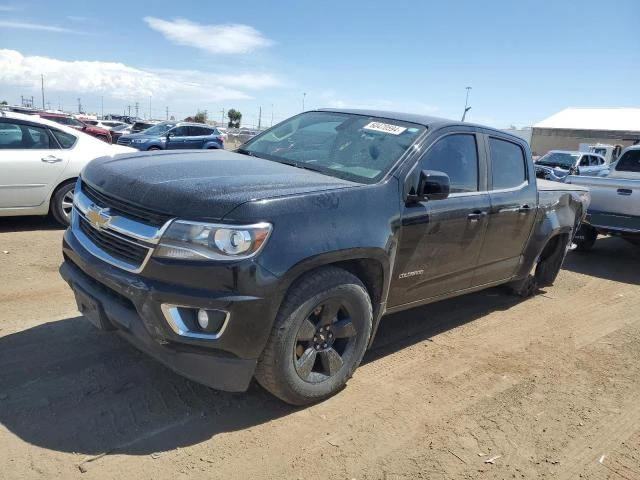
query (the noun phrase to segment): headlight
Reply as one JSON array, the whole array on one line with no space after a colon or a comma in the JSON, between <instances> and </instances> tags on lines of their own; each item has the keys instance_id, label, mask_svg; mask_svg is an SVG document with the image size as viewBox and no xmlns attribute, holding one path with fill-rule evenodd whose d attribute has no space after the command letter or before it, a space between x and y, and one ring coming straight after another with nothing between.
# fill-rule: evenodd
<instances>
[{"instance_id":1,"label":"headlight","mask_svg":"<svg viewBox=\"0 0 640 480\"><path fill-rule=\"evenodd\" d=\"M261 223L250 225L228 225L192 222L178 220L173 222L162 236L159 244L155 251L154 256L158 257L191 260L232 260L245 259L256 255L269 237L273 226L268 223Z\"/></svg>"}]
</instances>

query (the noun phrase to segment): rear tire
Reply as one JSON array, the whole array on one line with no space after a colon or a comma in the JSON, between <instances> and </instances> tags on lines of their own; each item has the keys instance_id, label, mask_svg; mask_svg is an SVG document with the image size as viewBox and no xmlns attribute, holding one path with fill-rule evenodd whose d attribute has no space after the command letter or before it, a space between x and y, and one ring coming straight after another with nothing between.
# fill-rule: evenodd
<instances>
[{"instance_id":1,"label":"rear tire","mask_svg":"<svg viewBox=\"0 0 640 480\"><path fill-rule=\"evenodd\" d=\"M148 148L147 151L152 151L161 150L161 148L156 146L152 146Z\"/></svg>"},{"instance_id":2,"label":"rear tire","mask_svg":"<svg viewBox=\"0 0 640 480\"><path fill-rule=\"evenodd\" d=\"M66 227L70 224L71 213L73 202L73 196L75 185L75 181L65 183L58 187L51 198L50 211L51 214L57 222Z\"/></svg>"},{"instance_id":3,"label":"rear tire","mask_svg":"<svg viewBox=\"0 0 640 480\"><path fill-rule=\"evenodd\" d=\"M525 298L535 295L541 287L553 285L554 282L559 272L566 254L569 236L565 235L559 235L550 239L539 256L531 272L524 279L507 285L511 292L515 295Z\"/></svg>"},{"instance_id":4,"label":"rear tire","mask_svg":"<svg viewBox=\"0 0 640 480\"><path fill-rule=\"evenodd\" d=\"M595 228L591 227L590 225L582 224L576 233L573 239L573 242L576 246L575 250L581 252L585 252L591 250L591 249L595 243L598 234Z\"/></svg>"},{"instance_id":5,"label":"rear tire","mask_svg":"<svg viewBox=\"0 0 640 480\"><path fill-rule=\"evenodd\" d=\"M357 277L342 269L334 267L326 267L307 274L296 282L285 298L278 314L270 337L256 368L255 377L262 386L275 396L292 405L305 405L325 399L341 390L362 360L371 334L372 324L372 308L370 298L363 284Z\"/></svg>"}]
</instances>

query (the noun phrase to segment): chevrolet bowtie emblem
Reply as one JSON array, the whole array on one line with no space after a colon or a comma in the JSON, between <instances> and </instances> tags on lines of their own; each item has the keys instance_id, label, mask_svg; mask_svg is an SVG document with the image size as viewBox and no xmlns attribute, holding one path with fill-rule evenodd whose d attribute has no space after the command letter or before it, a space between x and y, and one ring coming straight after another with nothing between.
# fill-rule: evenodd
<instances>
[{"instance_id":1,"label":"chevrolet bowtie emblem","mask_svg":"<svg viewBox=\"0 0 640 480\"><path fill-rule=\"evenodd\" d=\"M95 205L91 205L88 209L86 213L87 220L91 223L91 225L98 229L107 228L112 218L109 208L102 208Z\"/></svg>"}]
</instances>

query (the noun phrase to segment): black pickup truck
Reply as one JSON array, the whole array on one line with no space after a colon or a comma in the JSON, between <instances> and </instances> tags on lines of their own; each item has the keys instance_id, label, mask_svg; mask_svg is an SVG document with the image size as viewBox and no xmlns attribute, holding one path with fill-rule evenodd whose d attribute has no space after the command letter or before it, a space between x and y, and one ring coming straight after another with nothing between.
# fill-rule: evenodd
<instances>
[{"instance_id":1,"label":"black pickup truck","mask_svg":"<svg viewBox=\"0 0 640 480\"><path fill-rule=\"evenodd\" d=\"M528 145L517 137L490 128L417 115L355 110L320 110L300 114L249 140L236 151L138 153L94 160L84 170L76 185L72 224L64 235L61 274L73 289L80 311L96 326L119 334L175 371L194 380L221 390L244 391L253 377L275 396L294 405L323 400L343 387L361 361L383 315L504 283L523 296L554 282L572 238L587 209L589 194L585 188L537 180Z\"/></svg>"}]
</instances>

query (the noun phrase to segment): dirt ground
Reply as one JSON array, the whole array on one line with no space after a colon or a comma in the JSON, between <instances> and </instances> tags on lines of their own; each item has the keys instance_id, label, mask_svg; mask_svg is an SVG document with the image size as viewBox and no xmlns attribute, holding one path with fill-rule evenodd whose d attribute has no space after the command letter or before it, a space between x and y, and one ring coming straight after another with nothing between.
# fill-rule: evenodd
<instances>
[{"instance_id":1,"label":"dirt ground","mask_svg":"<svg viewBox=\"0 0 640 480\"><path fill-rule=\"evenodd\" d=\"M77 313L71 292L58 276L62 231L43 219L0 219L0 479L60 478L207 479L508 479L640 479L640 249L616 238L599 239L591 254L570 253L555 286L524 302L494 289L385 318L374 346L344 391L326 402L307 408L293 408L276 401L254 384L246 394L230 394L214 391L179 377L113 335L97 331Z\"/></svg>"}]
</instances>

